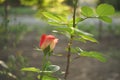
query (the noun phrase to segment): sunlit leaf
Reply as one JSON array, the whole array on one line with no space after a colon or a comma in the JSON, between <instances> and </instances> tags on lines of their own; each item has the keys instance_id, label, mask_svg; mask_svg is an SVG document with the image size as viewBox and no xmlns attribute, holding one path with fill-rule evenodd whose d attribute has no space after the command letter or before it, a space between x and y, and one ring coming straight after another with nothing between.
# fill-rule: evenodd
<instances>
[{"instance_id":1,"label":"sunlit leaf","mask_svg":"<svg viewBox=\"0 0 120 80\"><path fill-rule=\"evenodd\" d=\"M60 68L60 67L56 65L50 65L45 69L48 71L55 72L61 69Z\"/></svg>"},{"instance_id":2,"label":"sunlit leaf","mask_svg":"<svg viewBox=\"0 0 120 80\"><path fill-rule=\"evenodd\" d=\"M72 28L63 26L64 27L57 27L56 30L58 31L71 33L72 32Z\"/></svg>"},{"instance_id":3,"label":"sunlit leaf","mask_svg":"<svg viewBox=\"0 0 120 80\"><path fill-rule=\"evenodd\" d=\"M48 71L44 70L46 71L40 71L40 73L44 73L49 74L54 73L52 71Z\"/></svg>"},{"instance_id":4,"label":"sunlit leaf","mask_svg":"<svg viewBox=\"0 0 120 80\"><path fill-rule=\"evenodd\" d=\"M43 12L42 14L47 18L51 20L56 22L60 22L62 20L60 18L53 14L48 12Z\"/></svg>"},{"instance_id":5,"label":"sunlit leaf","mask_svg":"<svg viewBox=\"0 0 120 80\"><path fill-rule=\"evenodd\" d=\"M102 62L106 62L106 59L101 53L93 51L87 52L89 51L83 51L79 53L80 56L84 56L94 58Z\"/></svg>"},{"instance_id":6,"label":"sunlit leaf","mask_svg":"<svg viewBox=\"0 0 120 80\"><path fill-rule=\"evenodd\" d=\"M80 58L80 56L88 57L97 59L98 60L102 62L106 62L106 58L102 55L103 54L95 51L85 51L78 47L70 49L79 55L79 56L74 59Z\"/></svg>"},{"instance_id":7,"label":"sunlit leaf","mask_svg":"<svg viewBox=\"0 0 120 80\"><path fill-rule=\"evenodd\" d=\"M110 17L106 16L100 16L99 19L106 22L111 23L112 21L112 19Z\"/></svg>"},{"instance_id":8,"label":"sunlit leaf","mask_svg":"<svg viewBox=\"0 0 120 80\"><path fill-rule=\"evenodd\" d=\"M25 68L22 68L21 71L25 71L32 72L38 72L39 74L40 70L40 69L33 67L29 67Z\"/></svg>"},{"instance_id":9,"label":"sunlit leaf","mask_svg":"<svg viewBox=\"0 0 120 80\"><path fill-rule=\"evenodd\" d=\"M97 7L96 12L99 16L106 16L114 14L115 11L113 6L108 4L101 4Z\"/></svg>"},{"instance_id":10,"label":"sunlit leaf","mask_svg":"<svg viewBox=\"0 0 120 80\"><path fill-rule=\"evenodd\" d=\"M59 15L56 16L62 21L65 22L67 22L67 16Z\"/></svg>"},{"instance_id":11,"label":"sunlit leaf","mask_svg":"<svg viewBox=\"0 0 120 80\"><path fill-rule=\"evenodd\" d=\"M71 52L73 53L77 53L77 54L83 51L81 48L77 47L75 48L71 48Z\"/></svg>"},{"instance_id":12,"label":"sunlit leaf","mask_svg":"<svg viewBox=\"0 0 120 80\"><path fill-rule=\"evenodd\" d=\"M83 35L90 36L94 36L92 34L85 32L81 30L75 28L74 30L76 33L76 35Z\"/></svg>"},{"instance_id":13,"label":"sunlit leaf","mask_svg":"<svg viewBox=\"0 0 120 80\"><path fill-rule=\"evenodd\" d=\"M48 24L56 26L62 26L67 24L60 22L48 21Z\"/></svg>"},{"instance_id":14,"label":"sunlit leaf","mask_svg":"<svg viewBox=\"0 0 120 80\"><path fill-rule=\"evenodd\" d=\"M83 6L81 9L82 16L83 15L87 17L89 17L93 16L94 12L93 12L92 8L91 8L87 6Z\"/></svg>"},{"instance_id":15,"label":"sunlit leaf","mask_svg":"<svg viewBox=\"0 0 120 80\"><path fill-rule=\"evenodd\" d=\"M81 35L82 38L89 41L94 42L98 42L96 39L90 36L85 35Z\"/></svg>"},{"instance_id":16,"label":"sunlit leaf","mask_svg":"<svg viewBox=\"0 0 120 80\"><path fill-rule=\"evenodd\" d=\"M48 23L55 26L60 26L67 25L67 18L63 17L64 16L57 15L47 12L43 12L42 14L48 19Z\"/></svg>"}]
</instances>

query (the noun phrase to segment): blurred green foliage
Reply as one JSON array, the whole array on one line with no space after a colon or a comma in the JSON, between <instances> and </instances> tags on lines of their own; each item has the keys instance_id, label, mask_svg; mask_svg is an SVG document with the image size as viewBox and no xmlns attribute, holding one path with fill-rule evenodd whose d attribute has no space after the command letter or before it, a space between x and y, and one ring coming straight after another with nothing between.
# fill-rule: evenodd
<instances>
[{"instance_id":1,"label":"blurred green foliage","mask_svg":"<svg viewBox=\"0 0 120 80\"><path fill-rule=\"evenodd\" d=\"M28 80L33 80L34 79L33 75L34 77L34 74L30 73L26 75L25 73L20 71L20 70L22 67L26 67L29 66L28 61L28 59L26 57L22 56L21 52L17 52L16 54L18 55L11 55L13 54L9 55L8 60L6 63L0 60L0 79L3 80L9 80L7 79L12 80L25 80L30 79ZM1 65L6 66L6 68L2 67L2 68L1 70Z\"/></svg>"},{"instance_id":2,"label":"blurred green foliage","mask_svg":"<svg viewBox=\"0 0 120 80\"><path fill-rule=\"evenodd\" d=\"M33 9L29 7L9 7L8 11L9 13L9 15L14 15L12 14L17 15L32 15L36 13L36 10ZM3 16L4 14L4 7L0 6L0 14L1 12L0 16Z\"/></svg>"},{"instance_id":3,"label":"blurred green foliage","mask_svg":"<svg viewBox=\"0 0 120 80\"><path fill-rule=\"evenodd\" d=\"M10 5L8 6L18 6L20 2L20 0L0 0L0 4L3 5L4 5L5 2L8 2L6 3Z\"/></svg>"},{"instance_id":4,"label":"blurred green foliage","mask_svg":"<svg viewBox=\"0 0 120 80\"><path fill-rule=\"evenodd\" d=\"M6 0L0 0L0 3L2 3Z\"/></svg>"},{"instance_id":5,"label":"blurred green foliage","mask_svg":"<svg viewBox=\"0 0 120 80\"><path fill-rule=\"evenodd\" d=\"M120 11L118 10L120 10L120 5L119 7L120 3L120 0L99 0L100 3L108 3L114 6L116 10Z\"/></svg>"},{"instance_id":6,"label":"blurred green foliage","mask_svg":"<svg viewBox=\"0 0 120 80\"><path fill-rule=\"evenodd\" d=\"M27 34L28 28L24 25L18 25L20 26L16 25L18 26L13 26L9 27L8 34L8 40L13 41L9 43L13 43L13 45L15 45L19 43L19 39L20 41L23 37L26 32Z\"/></svg>"},{"instance_id":7,"label":"blurred green foliage","mask_svg":"<svg viewBox=\"0 0 120 80\"><path fill-rule=\"evenodd\" d=\"M63 15L67 14L71 12L71 8L69 7L67 6L69 5L64 4L64 0L21 0L21 4L28 6L36 7L36 8L38 11L36 15L41 17L42 14L40 13L44 11L50 12L55 14L59 14ZM51 5L50 6L50 4L51 4Z\"/></svg>"},{"instance_id":8,"label":"blurred green foliage","mask_svg":"<svg viewBox=\"0 0 120 80\"><path fill-rule=\"evenodd\" d=\"M63 0L11 0L7 0L10 6L21 6L21 2L23 7L23 5L31 6L34 6L32 5L37 6L39 6L39 8L43 8L44 7L45 9L46 6L50 7L52 5L46 5L46 4L50 2L50 3L51 4L51 1L53 3L54 2L55 3L59 1L63 1ZM120 9L120 5L119 7L120 3L120 0L98 0L98 3L95 4L106 3L113 5L115 8L115 9L119 11ZM64 1L63 3L64 3L70 6L74 6L73 5L72 1L74 0L64 0ZM6 0L0 0L0 4L1 4Z\"/></svg>"},{"instance_id":9,"label":"blurred green foliage","mask_svg":"<svg viewBox=\"0 0 120 80\"><path fill-rule=\"evenodd\" d=\"M33 78L34 78L32 73L27 74L27 75L23 72L22 72L19 70L23 67L25 67L29 66L28 60L29 59L23 56L22 55L20 51L15 54L17 55L11 55L8 57L8 61L7 64L9 68L9 71L15 75L16 76L16 80L27 80L25 79L33 80Z\"/></svg>"},{"instance_id":10,"label":"blurred green foliage","mask_svg":"<svg viewBox=\"0 0 120 80\"><path fill-rule=\"evenodd\" d=\"M2 25L0 26L0 43L1 45L0 46L2 48L6 47L9 44L13 46L16 46L16 44L18 44L19 42L27 32L30 30L25 25L16 25L16 26L15 25L14 26L10 26L7 28L7 30L6 29L5 27L2 26ZM6 32L6 31L8 31Z\"/></svg>"},{"instance_id":11,"label":"blurred green foliage","mask_svg":"<svg viewBox=\"0 0 120 80\"><path fill-rule=\"evenodd\" d=\"M7 36L5 27L0 26L0 48L4 46L5 45L7 40Z\"/></svg>"},{"instance_id":12,"label":"blurred green foliage","mask_svg":"<svg viewBox=\"0 0 120 80\"><path fill-rule=\"evenodd\" d=\"M101 36L105 37L106 35L106 37L109 36L119 37L120 33L120 25L116 25L118 24L114 25L110 24L111 25L108 25L104 27L103 28L102 34L105 34ZM96 36L94 37L98 37L99 33L98 30L98 26L92 25L88 25L80 24L82 25L78 25L79 29L83 30L84 31L88 32L94 35Z\"/></svg>"},{"instance_id":13,"label":"blurred green foliage","mask_svg":"<svg viewBox=\"0 0 120 80\"><path fill-rule=\"evenodd\" d=\"M120 36L120 25L110 25L108 26L106 31L108 32L108 35L112 35L118 37Z\"/></svg>"},{"instance_id":14,"label":"blurred green foliage","mask_svg":"<svg viewBox=\"0 0 120 80\"><path fill-rule=\"evenodd\" d=\"M66 5L63 6L63 2L62 1L64 0L21 0L21 3L24 5L36 7L38 9L37 16L42 16L41 11L46 11L56 14L60 14L65 15L69 13L70 11L71 13L71 8ZM16 26L11 26L7 28L8 32L6 34L6 28L5 28L2 26L0 26L0 45L1 43L0 47L4 47L6 43L6 40L10 41L10 44L11 42L13 46L14 46L19 43L19 39L20 40L23 38L24 34L28 32L28 28L24 25L14 25ZM10 71L14 73L14 72L17 73L18 69L19 71L21 67L23 67L27 66L29 65L25 63L27 63L25 58L23 56L19 55L20 56L15 56L11 55L9 58L9 60L8 64L10 67ZM104 31L107 35L107 33L119 36L120 32L120 26L118 25L110 25L106 28L104 28ZM84 31L89 32L97 36L98 35L97 28L96 26L90 25L89 26L85 25L81 25L79 26L78 27L78 28L83 30ZM11 8L9 12L11 13L15 13L22 14L22 13L29 14L33 13L34 11L25 7L23 8L25 9L19 8ZM27 80L32 80L32 78L33 74L26 75L22 72L19 73L21 74L18 74L20 79L18 80L24 80L29 79ZM44 32L44 30L48 30L48 33L51 28L49 30L49 27L39 28L41 27L34 27L35 31L36 29L39 34L45 33ZM23 75L24 77L20 76ZM89 15L88 13L87 15ZM50 5L51 4L53 5Z\"/></svg>"}]
</instances>

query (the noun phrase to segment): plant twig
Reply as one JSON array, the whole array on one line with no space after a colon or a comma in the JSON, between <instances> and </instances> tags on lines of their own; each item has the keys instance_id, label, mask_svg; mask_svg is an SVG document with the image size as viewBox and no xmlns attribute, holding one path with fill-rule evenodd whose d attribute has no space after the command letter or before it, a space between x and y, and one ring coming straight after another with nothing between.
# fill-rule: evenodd
<instances>
[{"instance_id":1,"label":"plant twig","mask_svg":"<svg viewBox=\"0 0 120 80\"><path fill-rule=\"evenodd\" d=\"M65 74L64 79L66 80L69 73L70 61L71 53L71 49L72 41L73 39L71 35L71 38L68 44L68 51L67 58L67 62Z\"/></svg>"},{"instance_id":2,"label":"plant twig","mask_svg":"<svg viewBox=\"0 0 120 80\"><path fill-rule=\"evenodd\" d=\"M70 63L71 53L71 48L73 40L73 36L74 37L72 33L68 44L68 49L67 58L67 62L65 74L64 79L67 80L67 79L69 72ZM77 5L78 0L74 0L74 6L73 19L73 28L75 28L76 27L75 20L76 11Z\"/></svg>"}]
</instances>

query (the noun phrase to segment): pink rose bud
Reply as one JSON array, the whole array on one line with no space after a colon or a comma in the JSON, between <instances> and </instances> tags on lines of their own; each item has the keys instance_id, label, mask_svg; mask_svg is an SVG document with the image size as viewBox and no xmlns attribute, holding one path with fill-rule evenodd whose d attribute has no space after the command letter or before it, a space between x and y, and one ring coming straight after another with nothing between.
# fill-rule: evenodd
<instances>
[{"instance_id":1,"label":"pink rose bud","mask_svg":"<svg viewBox=\"0 0 120 80\"><path fill-rule=\"evenodd\" d=\"M50 46L50 50L53 50L55 46L58 41L59 40L52 35L49 35L43 34L40 39L40 44L39 44L41 49L43 50L49 46Z\"/></svg>"}]
</instances>

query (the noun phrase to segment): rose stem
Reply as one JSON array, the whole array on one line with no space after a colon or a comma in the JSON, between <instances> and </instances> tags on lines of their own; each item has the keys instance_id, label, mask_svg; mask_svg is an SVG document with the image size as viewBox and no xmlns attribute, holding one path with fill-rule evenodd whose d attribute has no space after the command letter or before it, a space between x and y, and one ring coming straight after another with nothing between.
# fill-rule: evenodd
<instances>
[{"instance_id":1,"label":"rose stem","mask_svg":"<svg viewBox=\"0 0 120 80\"><path fill-rule=\"evenodd\" d=\"M47 63L46 55L44 55L43 60L42 71L40 75L40 80L42 80L44 75L44 71L46 67L46 61Z\"/></svg>"},{"instance_id":2,"label":"rose stem","mask_svg":"<svg viewBox=\"0 0 120 80\"><path fill-rule=\"evenodd\" d=\"M65 74L64 79L67 80L67 79L69 72L70 62L71 52L71 48L73 40L73 36L74 37L72 34L68 43L68 49L67 58L67 62ZM76 16L75 18L77 5L78 0L75 0L74 5L73 20L73 28L77 27L76 26L75 20Z\"/></svg>"}]
</instances>

